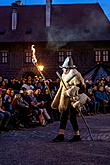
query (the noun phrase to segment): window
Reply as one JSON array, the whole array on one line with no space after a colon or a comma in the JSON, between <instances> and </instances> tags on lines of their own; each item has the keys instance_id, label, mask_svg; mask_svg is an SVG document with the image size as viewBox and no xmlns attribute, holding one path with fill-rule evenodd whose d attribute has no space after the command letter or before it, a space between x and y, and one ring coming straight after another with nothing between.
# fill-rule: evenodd
<instances>
[{"instance_id":1,"label":"window","mask_svg":"<svg viewBox=\"0 0 110 165\"><path fill-rule=\"evenodd\" d=\"M71 51L67 51L66 54L67 56L71 56L72 54L72 52Z\"/></svg>"},{"instance_id":2,"label":"window","mask_svg":"<svg viewBox=\"0 0 110 165\"><path fill-rule=\"evenodd\" d=\"M109 51L105 50L103 52L103 61L107 62L108 60L108 52Z\"/></svg>"},{"instance_id":3,"label":"window","mask_svg":"<svg viewBox=\"0 0 110 165\"><path fill-rule=\"evenodd\" d=\"M25 61L27 63L31 63L32 61L32 53L30 52L26 52L25 56L26 54L25 58L26 56Z\"/></svg>"},{"instance_id":4,"label":"window","mask_svg":"<svg viewBox=\"0 0 110 165\"><path fill-rule=\"evenodd\" d=\"M1 51L1 63L5 64L8 63L8 51Z\"/></svg>"},{"instance_id":5,"label":"window","mask_svg":"<svg viewBox=\"0 0 110 165\"><path fill-rule=\"evenodd\" d=\"M56 53L58 53L59 61L60 62L62 63L62 61L63 63L66 57L71 57L72 56L72 52L70 51L65 50L61 50Z\"/></svg>"},{"instance_id":6,"label":"window","mask_svg":"<svg viewBox=\"0 0 110 165\"><path fill-rule=\"evenodd\" d=\"M95 60L96 62L100 62L101 60L101 51L100 50L96 50L95 53Z\"/></svg>"},{"instance_id":7,"label":"window","mask_svg":"<svg viewBox=\"0 0 110 165\"><path fill-rule=\"evenodd\" d=\"M13 9L12 14L12 30L16 30L17 24L17 14L16 9Z\"/></svg>"},{"instance_id":8,"label":"window","mask_svg":"<svg viewBox=\"0 0 110 165\"><path fill-rule=\"evenodd\" d=\"M59 52L59 62L63 62L64 60L64 52Z\"/></svg>"},{"instance_id":9,"label":"window","mask_svg":"<svg viewBox=\"0 0 110 165\"><path fill-rule=\"evenodd\" d=\"M98 62L108 62L109 60L109 51L107 50L102 49L98 50L95 50L95 61Z\"/></svg>"}]
</instances>

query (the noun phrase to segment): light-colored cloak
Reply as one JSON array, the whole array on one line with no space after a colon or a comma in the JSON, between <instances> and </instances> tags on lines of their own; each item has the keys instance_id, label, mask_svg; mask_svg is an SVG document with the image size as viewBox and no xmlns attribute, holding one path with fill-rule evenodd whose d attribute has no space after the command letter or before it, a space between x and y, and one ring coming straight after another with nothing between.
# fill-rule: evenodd
<instances>
[{"instance_id":1,"label":"light-colored cloak","mask_svg":"<svg viewBox=\"0 0 110 165\"><path fill-rule=\"evenodd\" d=\"M70 103L70 98L66 96L65 95L65 91L71 87L75 85L75 86L81 83L84 85L84 80L80 73L81 72L79 72L75 69L71 69L68 74L64 74L63 72L62 77L62 78L67 88L67 89L65 88L62 82L60 82L60 86L52 102L51 106L53 109L57 109L61 112L66 110L68 107Z\"/></svg>"}]
</instances>

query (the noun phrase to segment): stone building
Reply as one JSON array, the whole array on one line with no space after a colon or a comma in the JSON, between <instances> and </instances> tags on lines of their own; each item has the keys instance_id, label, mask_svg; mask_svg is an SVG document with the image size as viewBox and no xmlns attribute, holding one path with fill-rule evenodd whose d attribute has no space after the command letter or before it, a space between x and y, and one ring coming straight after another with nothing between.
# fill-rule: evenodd
<instances>
[{"instance_id":1,"label":"stone building","mask_svg":"<svg viewBox=\"0 0 110 165\"><path fill-rule=\"evenodd\" d=\"M18 1L17 1L10 6L1 6L0 9L0 75L1 75L7 78L14 76L18 78L23 76L27 74L36 75L37 73L35 66L32 63L32 57L31 45L34 44L36 51L36 56L38 60L38 63L44 65L44 73L47 78L56 78L56 70L59 70L59 65L61 65L67 56L72 56L74 63L77 67L79 71L83 73L87 71L91 67L98 63L104 63L109 66L110 64L110 23L104 12L101 7L98 3L92 4L52 4L52 0L46 0L46 5L24 5Z\"/></svg>"}]
</instances>

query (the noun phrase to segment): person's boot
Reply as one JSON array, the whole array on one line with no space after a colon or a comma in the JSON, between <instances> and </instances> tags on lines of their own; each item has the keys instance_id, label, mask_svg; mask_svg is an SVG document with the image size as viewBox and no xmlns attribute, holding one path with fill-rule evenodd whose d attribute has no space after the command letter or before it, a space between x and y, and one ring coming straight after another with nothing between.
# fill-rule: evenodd
<instances>
[{"instance_id":1,"label":"person's boot","mask_svg":"<svg viewBox=\"0 0 110 165\"><path fill-rule=\"evenodd\" d=\"M63 142L64 140L64 135L62 134L60 134L56 136L53 140L53 142Z\"/></svg>"},{"instance_id":2,"label":"person's boot","mask_svg":"<svg viewBox=\"0 0 110 165\"><path fill-rule=\"evenodd\" d=\"M74 142L81 141L80 135L74 135L73 138L70 139L69 142Z\"/></svg>"}]
</instances>

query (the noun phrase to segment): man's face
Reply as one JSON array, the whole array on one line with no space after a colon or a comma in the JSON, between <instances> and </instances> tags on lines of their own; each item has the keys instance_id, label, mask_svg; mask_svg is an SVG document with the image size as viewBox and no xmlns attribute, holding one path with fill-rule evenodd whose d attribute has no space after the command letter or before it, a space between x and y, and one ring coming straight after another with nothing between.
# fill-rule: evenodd
<instances>
[{"instance_id":1,"label":"man's face","mask_svg":"<svg viewBox=\"0 0 110 165\"><path fill-rule=\"evenodd\" d=\"M100 91L104 91L104 87L102 86L100 86L99 89Z\"/></svg>"},{"instance_id":2,"label":"man's face","mask_svg":"<svg viewBox=\"0 0 110 165\"><path fill-rule=\"evenodd\" d=\"M65 68L63 68L63 72L64 74L68 74L70 70L71 69Z\"/></svg>"}]
</instances>

